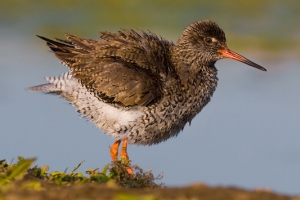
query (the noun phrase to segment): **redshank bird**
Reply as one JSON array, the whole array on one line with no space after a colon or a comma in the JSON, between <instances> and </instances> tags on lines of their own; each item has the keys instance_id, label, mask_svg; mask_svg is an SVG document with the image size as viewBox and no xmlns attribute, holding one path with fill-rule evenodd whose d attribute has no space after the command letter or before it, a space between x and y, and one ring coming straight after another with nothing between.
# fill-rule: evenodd
<instances>
[{"instance_id":1,"label":"redshank bird","mask_svg":"<svg viewBox=\"0 0 300 200\"><path fill-rule=\"evenodd\" d=\"M66 40L59 39L53 40L40 36L54 53L70 70L58 77L47 77L46 79L49 83L28 88L30 90L58 94L67 100L85 117L107 134L113 137L115 141L110 150L112 160L117 160L119 144L123 141L120 156L128 160L127 149L127 143L139 145L151 145L159 143L177 135L184 127L189 122L196 116L209 101L217 86L217 70L214 64L218 59L229 58L234 59L261 70L266 71L266 69L229 49L227 46L224 32L216 23L208 20L202 20L189 25L176 43L164 39L151 32L121 29L118 33L100 32L101 40L84 39L66 33Z\"/></svg>"}]
</instances>

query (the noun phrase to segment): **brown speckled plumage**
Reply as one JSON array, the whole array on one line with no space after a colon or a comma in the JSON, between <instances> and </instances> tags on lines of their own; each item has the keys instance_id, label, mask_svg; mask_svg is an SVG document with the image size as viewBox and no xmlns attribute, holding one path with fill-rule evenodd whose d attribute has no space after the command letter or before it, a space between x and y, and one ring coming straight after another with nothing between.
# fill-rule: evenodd
<instances>
[{"instance_id":1,"label":"brown speckled plumage","mask_svg":"<svg viewBox=\"0 0 300 200\"><path fill-rule=\"evenodd\" d=\"M70 72L58 77L47 78L48 84L28 88L31 90L58 93L71 102L81 114L89 119L107 134L118 140L127 139L129 143L140 145L152 145L166 140L171 137L176 136L182 129L189 122L196 116L209 101L217 85L217 70L214 65L217 60L224 58L232 58L265 71L265 69L228 49L224 32L213 21L203 20L194 23L186 28L176 44L161 38L150 32L137 32L133 30L121 30L117 33L101 32L101 40L84 39L67 34L67 40L58 39L54 41L40 36L60 60L69 67Z\"/></svg>"}]
</instances>

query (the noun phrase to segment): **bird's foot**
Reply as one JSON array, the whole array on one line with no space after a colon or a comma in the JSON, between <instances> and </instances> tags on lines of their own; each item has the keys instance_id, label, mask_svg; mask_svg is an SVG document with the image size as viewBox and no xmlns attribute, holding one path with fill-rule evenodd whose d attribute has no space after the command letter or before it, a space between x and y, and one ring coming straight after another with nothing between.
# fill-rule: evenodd
<instances>
[{"instance_id":1,"label":"bird's foot","mask_svg":"<svg viewBox=\"0 0 300 200\"><path fill-rule=\"evenodd\" d=\"M127 158L120 156L120 160L123 165L127 166L126 169L127 173L131 175L134 175L134 173L131 167L129 167L130 165L130 160L129 160L127 156Z\"/></svg>"}]
</instances>

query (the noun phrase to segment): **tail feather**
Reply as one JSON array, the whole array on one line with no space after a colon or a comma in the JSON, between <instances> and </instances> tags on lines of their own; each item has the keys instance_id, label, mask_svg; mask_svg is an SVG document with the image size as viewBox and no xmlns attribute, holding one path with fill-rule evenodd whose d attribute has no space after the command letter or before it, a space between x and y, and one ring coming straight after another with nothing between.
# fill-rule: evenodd
<instances>
[{"instance_id":1,"label":"tail feather","mask_svg":"<svg viewBox=\"0 0 300 200\"><path fill-rule=\"evenodd\" d=\"M57 88L56 85L55 85L51 83L47 83L49 84L44 84L31 87L27 88L28 91L46 92L53 93L61 92L61 89Z\"/></svg>"},{"instance_id":2,"label":"tail feather","mask_svg":"<svg viewBox=\"0 0 300 200\"><path fill-rule=\"evenodd\" d=\"M27 88L27 90L32 91L45 92L54 93L58 93L62 92L65 88L66 84L67 86L66 82L70 81L72 78L72 77L71 73L63 73L62 76L56 77L48 77L44 78L50 83L35 86Z\"/></svg>"}]
</instances>

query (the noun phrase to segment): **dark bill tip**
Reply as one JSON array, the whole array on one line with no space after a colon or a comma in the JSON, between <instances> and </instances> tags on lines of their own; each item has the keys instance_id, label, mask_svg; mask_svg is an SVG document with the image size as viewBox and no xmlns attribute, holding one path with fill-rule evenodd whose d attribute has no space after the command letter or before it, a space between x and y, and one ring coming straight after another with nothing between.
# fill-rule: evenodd
<instances>
[{"instance_id":1,"label":"dark bill tip","mask_svg":"<svg viewBox=\"0 0 300 200\"><path fill-rule=\"evenodd\" d=\"M244 63L255 68L259 69L263 71L268 71L265 68L257 64L242 56L231 50L227 48L223 48L225 49L219 49L218 52L222 54L224 57L225 58L230 58Z\"/></svg>"}]
</instances>

